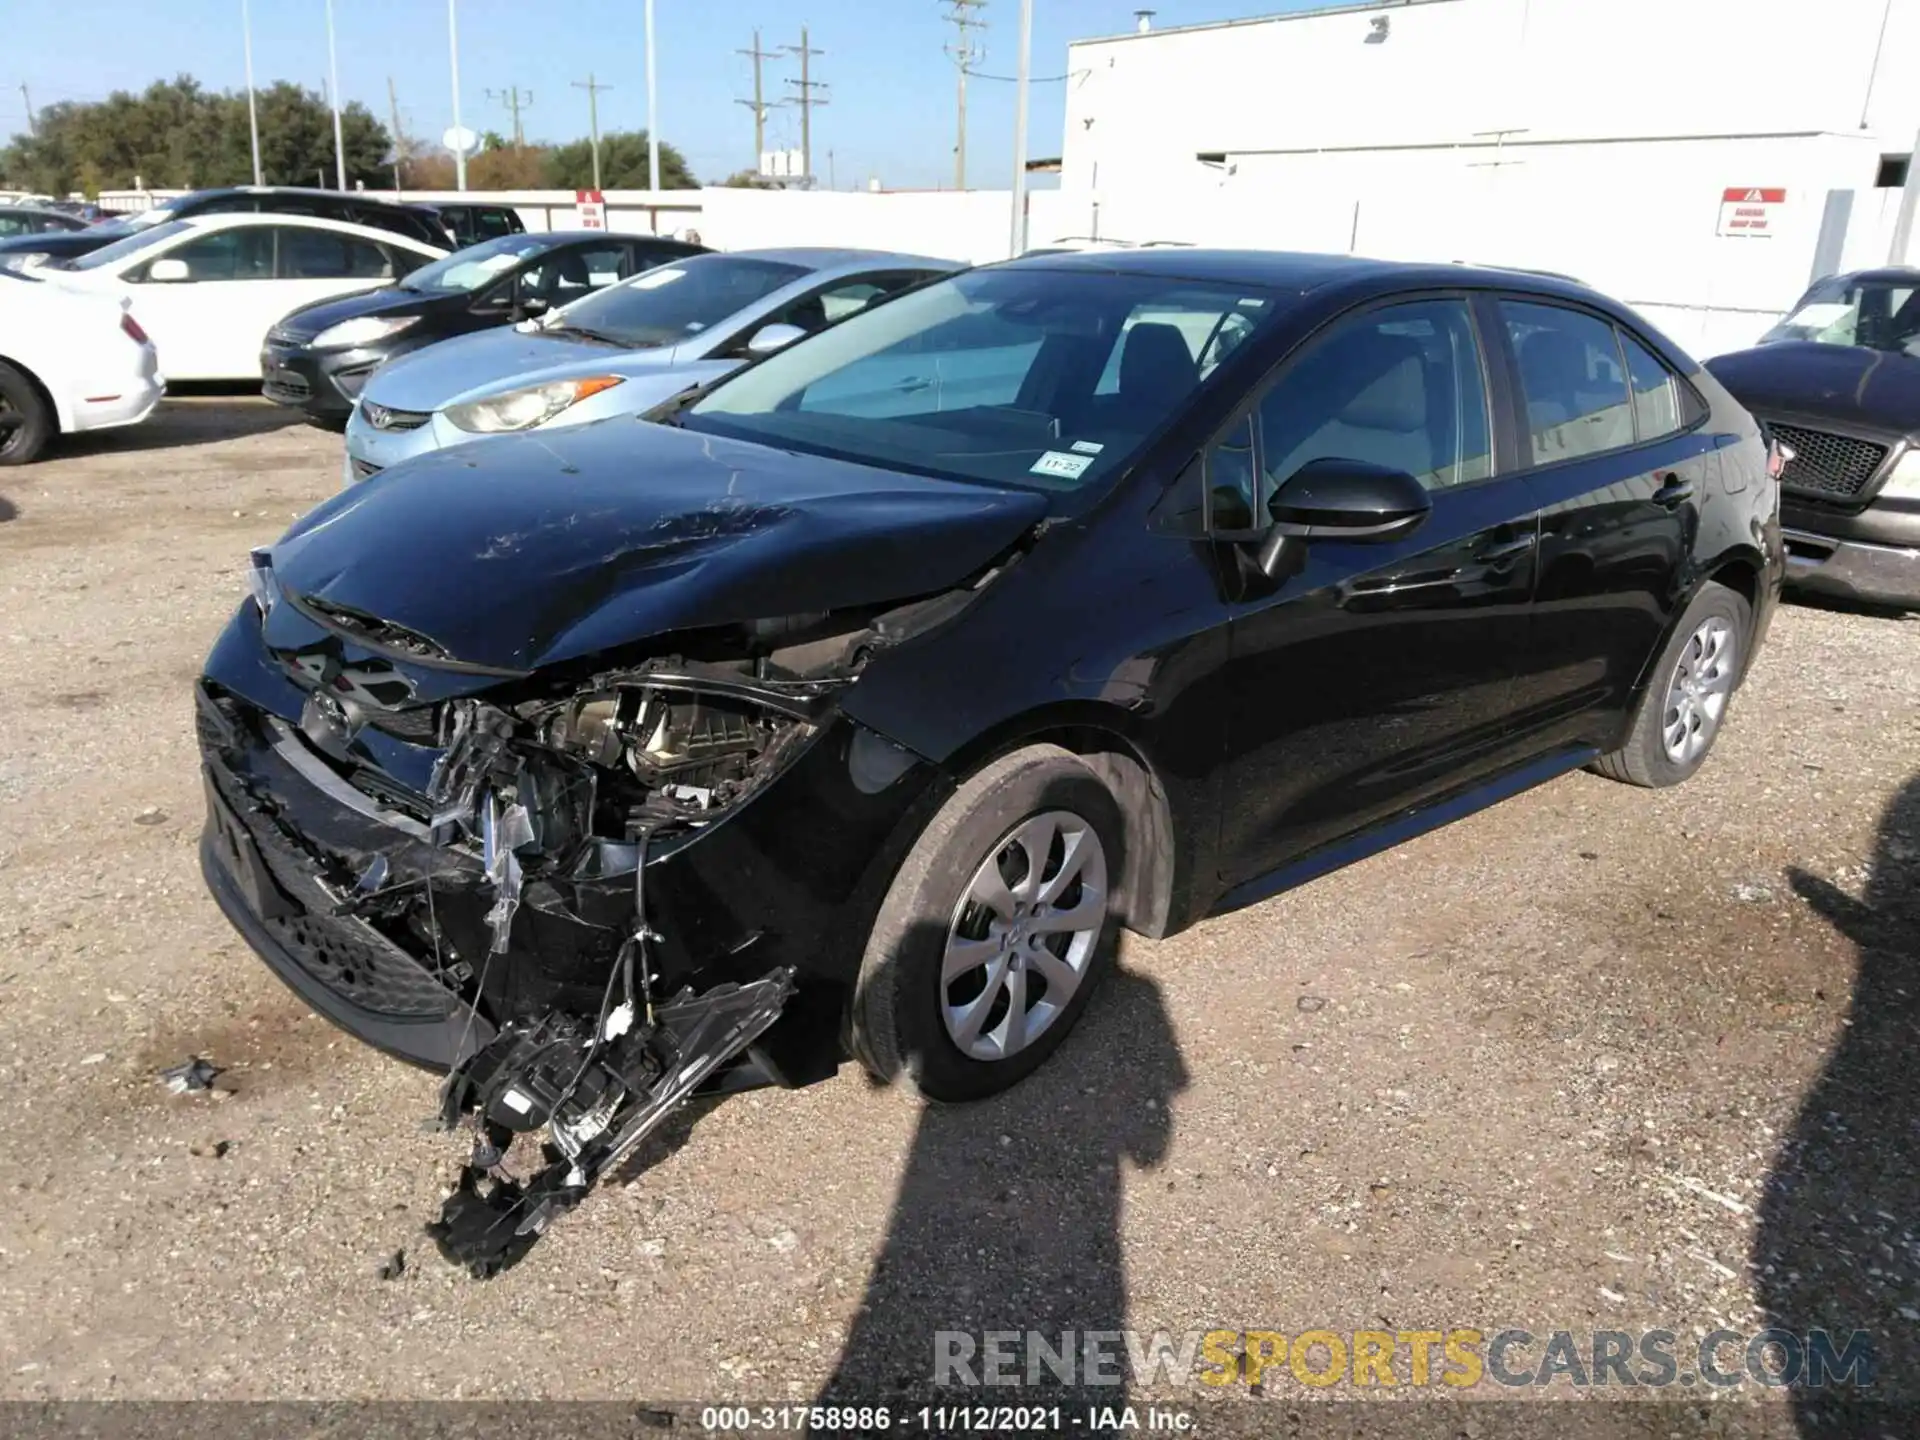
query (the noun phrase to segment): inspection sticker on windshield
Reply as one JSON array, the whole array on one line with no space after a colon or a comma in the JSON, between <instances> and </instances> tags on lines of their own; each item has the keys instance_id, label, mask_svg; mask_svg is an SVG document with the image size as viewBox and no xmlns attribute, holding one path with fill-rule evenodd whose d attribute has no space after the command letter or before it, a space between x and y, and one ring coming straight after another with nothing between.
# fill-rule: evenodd
<instances>
[{"instance_id":1,"label":"inspection sticker on windshield","mask_svg":"<svg viewBox=\"0 0 1920 1440\"><path fill-rule=\"evenodd\" d=\"M1093 456L1050 450L1043 453L1030 468L1031 474L1055 476L1068 479L1077 479L1093 462Z\"/></svg>"},{"instance_id":2,"label":"inspection sticker on windshield","mask_svg":"<svg viewBox=\"0 0 1920 1440\"><path fill-rule=\"evenodd\" d=\"M1100 454L1104 448L1102 443L1082 440L1072 442L1071 449L1082 454L1096 456Z\"/></svg>"}]
</instances>

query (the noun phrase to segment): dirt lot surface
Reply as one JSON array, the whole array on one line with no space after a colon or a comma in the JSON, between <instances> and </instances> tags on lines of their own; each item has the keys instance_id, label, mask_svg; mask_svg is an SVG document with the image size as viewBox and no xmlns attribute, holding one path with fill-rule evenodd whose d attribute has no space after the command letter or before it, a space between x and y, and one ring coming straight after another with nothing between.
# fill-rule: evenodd
<instances>
[{"instance_id":1,"label":"dirt lot surface","mask_svg":"<svg viewBox=\"0 0 1920 1440\"><path fill-rule=\"evenodd\" d=\"M148 427L69 446L46 464L0 474L0 1319L0 1395L15 1397L810 1397L833 1375L863 1384L927 1378L935 1328L1388 1329L1675 1330L1684 1347L1712 1328L1869 1331L1883 1387L1920 1390L1920 619L1788 606L1708 768L1687 787L1650 794L1578 774L1279 899L1161 943L1127 942L1121 974L1042 1073L994 1103L931 1111L846 1069L830 1084L726 1100L652 1145L644 1170L568 1215L517 1270L484 1285L448 1270L419 1235L457 1156L424 1128L436 1083L349 1040L309 1013L251 955L203 893L194 851L203 814L188 695L200 659L240 595L243 557L337 484L339 442L253 400L171 401ZM225 1067L229 1097L170 1096L156 1072L198 1053ZM1311 1396L1282 1368L1270 1392Z\"/></svg>"}]
</instances>

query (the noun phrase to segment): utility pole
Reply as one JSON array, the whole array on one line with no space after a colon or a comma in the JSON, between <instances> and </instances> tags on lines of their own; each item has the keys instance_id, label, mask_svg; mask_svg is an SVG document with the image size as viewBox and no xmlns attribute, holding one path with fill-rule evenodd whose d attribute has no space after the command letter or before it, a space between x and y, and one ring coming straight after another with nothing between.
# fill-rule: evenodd
<instances>
[{"instance_id":1,"label":"utility pole","mask_svg":"<svg viewBox=\"0 0 1920 1440\"><path fill-rule=\"evenodd\" d=\"M259 135L251 42L250 7L248 0L242 0L243 43L246 85L247 85L253 180L256 186L264 185ZM29 121L31 133L32 116L29 110Z\"/></svg>"},{"instance_id":2,"label":"utility pole","mask_svg":"<svg viewBox=\"0 0 1920 1440\"><path fill-rule=\"evenodd\" d=\"M765 125L767 106L764 99L762 61L775 57L777 52L765 52L760 47L760 31L755 28L752 49L735 52L751 58L753 65L753 100L734 102L751 107L754 117L754 158L752 168L757 172L761 163L761 157L765 152Z\"/></svg>"},{"instance_id":3,"label":"utility pole","mask_svg":"<svg viewBox=\"0 0 1920 1440\"><path fill-rule=\"evenodd\" d=\"M595 191L601 190L600 143L597 119L597 92L602 89L612 89L611 84L598 84L591 71L586 82L571 82L574 88L583 88L588 92L589 103L592 168L592 186Z\"/></svg>"},{"instance_id":4,"label":"utility pole","mask_svg":"<svg viewBox=\"0 0 1920 1440\"><path fill-rule=\"evenodd\" d=\"M967 111L967 84L970 68L984 58L984 48L975 44L971 31L987 29L986 21L974 18L975 12L985 7L986 0L945 0L950 7L947 18L956 28L955 40L945 47L945 52L957 65L957 134L955 150L955 189L966 189Z\"/></svg>"},{"instance_id":5,"label":"utility pole","mask_svg":"<svg viewBox=\"0 0 1920 1440\"><path fill-rule=\"evenodd\" d=\"M800 76L798 80L790 78L785 82L797 88L796 100L801 112L802 160L805 184L811 186L813 178L810 126L811 113L814 107L829 104L828 99L816 97L814 91L829 88L824 82L813 81L810 77L810 57L827 53L810 47L808 29L802 25L800 46L782 46L783 50L798 56L800 65Z\"/></svg>"},{"instance_id":6,"label":"utility pole","mask_svg":"<svg viewBox=\"0 0 1920 1440\"><path fill-rule=\"evenodd\" d=\"M456 0L448 0L449 39L453 122L452 133L459 137L462 128L460 121L460 80L459 75ZM455 150L456 175L456 187L459 192L466 192L467 186L466 149L462 147Z\"/></svg>"},{"instance_id":7,"label":"utility pole","mask_svg":"<svg viewBox=\"0 0 1920 1440\"><path fill-rule=\"evenodd\" d=\"M330 81L329 96L332 107L332 120L334 133L337 188L343 192L347 190L336 52L334 35L333 2L328 0L325 8Z\"/></svg>"},{"instance_id":8,"label":"utility pole","mask_svg":"<svg viewBox=\"0 0 1920 1440\"><path fill-rule=\"evenodd\" d=\"M649 189L657 195L661 187L657 106L657 80L654 0L645 0L644 14L648 124Z\"/></svg>"},{"instance_id":9,"label":"utility pole","mask_svg":"<svg viewBox=\"0 0 1920 1440\"><path fill-rule=\"evenodd\" d=\"M28 85L23 82L19 87L25 104L27 124L30 137L37 135L35 115L31 101Z\"/></svg>"},{"instance_id":10,"label":"utility pole","mask_svg":"<svg viewBox=\"0 0 1920 1440\"><path fill-rule=\"evenodd\" d=\"M524 133L521 113L523 107L530 108L534 101L532 90L527 91L523 99L521 89L516 85L504 91L489 90L485 92L488 99L498 99L510 112L512 119L513 145L518 148L524 145Z\"/></svg>"},{"instance_id":11,"label":"utility pole","mask_svg":"<svg viewBox=\"0 0 1920 1440\"><path fill-rule=\"evenodd\" d=\"M389 96L391 133L393 138L394 191L397 197L403 190L402 159L405 144L401 128L396 89L393 79L390 75L387 80Z\"/></svg>"},{"instance_id":12,"label":"utility pole","mask_svg":"<svg viewBox=\"0 0 1920 1440\"><path fill-rule=\"evenodd\" d=\"M1027 155L1032 19L1033 0L1021 0L1015 116L1013 194L1010 228L1010 255L1016 258L1024 252L1027 242Z\"/></svg>"}]
</instances>

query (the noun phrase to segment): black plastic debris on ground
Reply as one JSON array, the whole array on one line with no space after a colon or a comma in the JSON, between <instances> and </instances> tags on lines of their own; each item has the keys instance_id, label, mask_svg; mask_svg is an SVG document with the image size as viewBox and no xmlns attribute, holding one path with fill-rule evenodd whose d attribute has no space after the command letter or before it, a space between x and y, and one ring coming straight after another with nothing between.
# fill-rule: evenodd
<instances>
[{"instance_id":1,"label":"black plastic debris on ground","mask_svg":"<svg viewBox=\"0 0 1920 1440\"><path fill-rule=\"evenodd\" d=\"M223 1071L201 1057L195 1056L184 1063L162 1071L160 1077L172 1094L181 1094L203 1092L211 1089L214 1079Z\"/></svg>"}]
</instances>

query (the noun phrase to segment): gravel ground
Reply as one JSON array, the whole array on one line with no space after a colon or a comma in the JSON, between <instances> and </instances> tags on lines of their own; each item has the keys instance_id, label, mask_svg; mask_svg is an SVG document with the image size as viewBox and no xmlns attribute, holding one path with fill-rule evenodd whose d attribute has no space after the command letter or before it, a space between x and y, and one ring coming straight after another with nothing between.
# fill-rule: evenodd
<instances>
[{"instance_id":1,"label":"gravel ground","mask_svg":"<svg viewBox=\"0 0 1920 1440\"><path fill-rule=\"evenodd\" d=\"M1787 607L1711 764L1691 785L1656 795L1578 774L1282 898L1158 944L1128 940L1120 973L1056 1059L1014 1093L975 1107L929 1110L855 1072L799 1093L752 1093L687 1117L501 1280L478 1285L442 1266L420 1235L455 1157L424 1129L434 1081L355 1044L309 1013L253 958L202 892L194 854L202 812L187 693L200 658L239 597L243 557L336 484L338 442L252 400L170 401L147 427L79 443L31 470L0 472L0 1074L9 1084L0 1116L0 1396L17 1397L808 1397L834 1376L860 1385L926 1377L935 1327L1561 1330L1864 1329L1875 1337L1882 1383L1920 1396L1920 883L1920 621ZM170 1096L156 1072L197 1053L226 1068L221 1095Z\"/></svg>"}]
</instances>

